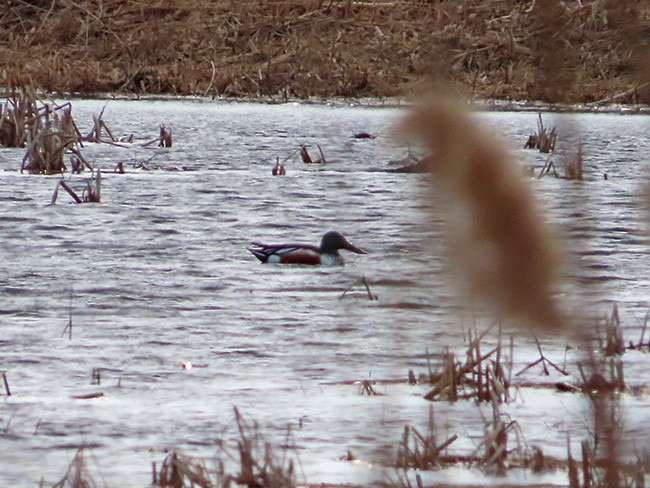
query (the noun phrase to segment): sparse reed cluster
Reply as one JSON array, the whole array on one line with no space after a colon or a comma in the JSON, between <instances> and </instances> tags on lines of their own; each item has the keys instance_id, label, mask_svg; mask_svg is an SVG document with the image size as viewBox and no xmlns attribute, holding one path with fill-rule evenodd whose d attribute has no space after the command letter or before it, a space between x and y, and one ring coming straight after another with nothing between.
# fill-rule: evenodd
<instances>
[{"instance_id":1,"label":"sparse reed cluster","mask_svg":"<svg viewBox=\"0 0 650 488\"><path fill-rule=\"evenodd\" d=\"M538 116L538 133L530 134L524 148L529 149L537 149L543 153L548 153L554 151L557 137L557 128L553 127L549 130L544 125L541 112Z\"/></svg>"},{"instance_id":2,"label":"sparse reed cluster","mask_svg":"<svg viewBox=\"0 0 650 488\"><path fill-rule=\"evenodd\" d=\"M69 103L62 107L58 107L53 111L46 104L43 117L36 120L42 120L42 124L35 124L27 134L27 151L21 167L21 171L25 170L31 173L56 174L64 172L67 168L64 161L65 150L70 148L79 141L79 135L71 115L71 107Z\"/></svg>"},{"instance_id":3,"label":"sparse reed cluster","mask_svg":"<svg viewBox=\"0 0 650 488\"><path fill-rule=\"evenodd\" d=\"M240 471L237 475L228 474L223 462L219 461L214 469L208 469L203 461L174 452L170 453L164 460L158 471L154 462L152 473L153 477L151 485L172 488L181 488L185 486L195 486L203 488L221 487L226 488L234 485L252 488L291 488L296 486L296 476L293 460L287 458L286 444L282 456L278 456L273 447L262 439L257 423L250 424L244 420L235 406L235 421L239 438L237 442L237 454L233 455L223 442L221 446L223 453L232 458L238 457L240 465Z\"/></svg>"},{"instance_id":4,"label":"sparse reed cluster","mask_svg":"<svg viewBox=\"0 0 650 488\"><path fill-rule=\"evenodd\" d=\"M504 364L504 356L501 341L501 334L499 334L497 345L482 353L481 343L488 331L474 337L470 336L469 345L465 354L465 362L457 361L454 354L447 350L443 353L440 370L436 371L429 371L428 382L433 385L433 389L423 396L428 400L447 400L452 401L473 399L478 402L505 402L510 398L509 389L511 378L511 370L510 365Z\"/></svg>"},{"instance_id":5,"label":"sparse reed cluster","mask_svg":"<svg viewBox=\"0 0 650 488\"><path fill-rule=\"evenodd\" d=\"M33 87L26 85L19 88L13 88L0 111L0 144L9 147L26 147L26 153L21 167L21 171L25 170L31 173L55 174L63 172L66 168L64 160L65 151L69 149L80 140L80 136L72 117L70 103L57 105L39 100Z\"/></svg>"},{"instance_id":6,"label":"sparse reed cluster","mask_svg":"<svg viewBox=\"0 0 650 488\"><path fill-rule=\"evenodd\" d=\"M209 488L213 487L210 474L203 462L177 453L172 451L164 460L158 472L154 464L152 472L153 476L152 485L157 486L171 488L181 488L185 486L196 486L202 488Z\"/></svg>"},{"instance_id":7,"label":"sparse reed cluster","mask_svg":"<svg viewBox=\"0 0 650 488\"><path fill-rule=\"evenodd\" d=\"M402 470L411 469L426 470L439 468L449 461L443 455L445 451L459 436L453 435L441 443L437 438L434 417L433 407L431 406L429 410L429 419L427 425L427 431L423 434L416 428L412 426L405 426L402 440L398 448L396 460L396 466Z\"/></svg>"},{"instance_id":8,"label":"sparse reed cluster","mask_svg":"<svg viewBox=\"0 0 650 488\"><path fill-rule=\"evenodd\" d=\"M583 180L583 153L582 144L578 144L578 149L573 157L565 159L565 175L561 177L550 155L537 176L538 179L544 176L551 174L557 178L561 178L569 180ZM550 130L544 125L542 115L540 112L537 123L538 129L536 133L530 134L524 146L525 149L536 149L543 153L551 153L555 151L558 133L557 129L554 125Z\"/></svg>"},{"instance_id":9,"label":"sparse reed cluster","mask_svg":"<svg viewBox=\"0 0 650 488\"><path fill-rule=\"evenodd\" d=\"M63 179L58 182L51 199L50 205L54 205L57 200L59 187L63 188L73 199L77 204L82 203L99 203L101 200L101 171L97 170L94 174L95 175L85 180L81 195L78 195L72 187Z\"/></svg>"},{"instance_id":10,"label":"sparse reed cluster","mask_svg":"<svg viewBox=\"0 0 650 488\"><path fill-rule=\"evenodd\" d=\"M70 182L63 179L57 182L50 204L56 204L59 189L63 188L76 203L101 202L101 173L83 154L81 150L84 142L111 144L118 147L126 147L134 141L134 134L117 138L103 119L104 107L98 116L93 116L93 126L89 133L83 137L72 116L72 106L70 102L59 104L39 98L33 86L26 84L12 89L0 109L0 145L11 147L25 147L25 153L19 171L35 174L80 174L87 168L91 173L90 177L84 181L83 187L75 190ZM171 148L173 143L172 130L161 123L158 137L142 144L145 147L156 144L160 147ZM148 170L162 168L148 163L155 155L144 163L134 163L134 168ZM123 161L118 161L113 172L123 174L125 171ZM69 156L69 167L65 162ZM164 169L180 170L173 167ZM104 137L105 132L109 138Z\"/></svg>"}]
</instances>

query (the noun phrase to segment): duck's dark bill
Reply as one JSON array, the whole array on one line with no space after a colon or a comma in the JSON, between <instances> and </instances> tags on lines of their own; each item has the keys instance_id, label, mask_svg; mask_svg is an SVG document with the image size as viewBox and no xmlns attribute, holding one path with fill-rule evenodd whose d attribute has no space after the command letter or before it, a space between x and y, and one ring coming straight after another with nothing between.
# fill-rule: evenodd
<instances>
[{"instance_id":1,"label":"duck's dark bill","mask_svg":"<svg viewBox=\"0 0 650 488\"><path fill-rule=\"evenodd\" d=\"M352 244L348 242L345 248L346 250L359 254L367 254L367 252L360 248L355 246Z\"/></svg>"}]
</instances>

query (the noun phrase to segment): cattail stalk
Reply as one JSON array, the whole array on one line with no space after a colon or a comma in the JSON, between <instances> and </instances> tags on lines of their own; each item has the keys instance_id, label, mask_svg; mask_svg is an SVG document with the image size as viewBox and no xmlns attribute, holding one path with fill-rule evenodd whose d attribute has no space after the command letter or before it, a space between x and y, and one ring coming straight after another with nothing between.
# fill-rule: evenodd
<instances>
[{"instance_id":1,"label":"cattail stalk","mask_svg":"<svg viewBox=\"0 0 650 488\"><path fill-rule=\"evenodd\" d=\"M429 168L433 176L432 180L436 190L446 189L457 215L454 223L460 231L455 234L457 241L450 246L455 252L456 276L464 278L463 286L472 300L478 298L493 306L501 318L516 318L546 330L561 328L563 320L558 301L554 295L556 291L558 262L552 239L532 198L530 189L511 159L468 109L457 101L438 97L429 100L413 109L398 128L409 140L416 139L424 143L432 153Z\"/></svg>"}]
</instances>

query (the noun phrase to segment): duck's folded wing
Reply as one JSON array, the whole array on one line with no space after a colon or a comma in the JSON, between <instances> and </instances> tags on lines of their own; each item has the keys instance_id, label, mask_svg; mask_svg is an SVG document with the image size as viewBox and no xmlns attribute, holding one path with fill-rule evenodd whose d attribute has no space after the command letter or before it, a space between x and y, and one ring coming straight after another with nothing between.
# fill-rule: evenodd
<instances>
[{"instance_id":1,"label":"duck's folded wing","mask_svg":"<svg viewBox=\"0 0 650 488\"><path fill-rule=\"evenodd\" d=\"M254 248L247 249L262 262L275 263L312 264L320 264L320 255L319 248L310 245L292 244L264 245L259 243L253 243Z\"/></svg>"}]
</instances>

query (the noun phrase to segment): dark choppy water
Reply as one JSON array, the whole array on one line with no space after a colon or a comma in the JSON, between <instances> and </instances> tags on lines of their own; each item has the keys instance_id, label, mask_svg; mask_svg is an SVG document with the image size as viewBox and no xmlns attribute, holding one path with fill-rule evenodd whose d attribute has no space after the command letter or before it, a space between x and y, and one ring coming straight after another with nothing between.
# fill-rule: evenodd
<instances>
[{"instance_id":1,"label":"dark choppy water","mask_svg":"<svg viewBox=\"0 0 650 488\"><path fill-rule=\"evenodd\" d=\"M42 477L50 484L62 477L78 446L91 446L91 472L109 486L144 486L150 481L151 461L161 462L168 448L207 458L215 456L217 439L234 437L232 406L259 423L269 440L280 443L290 425L308 481L367 481L379 475L368 467L385 447L395 447L405 423L417 424L427 417L428 406L415 390L402 385L381 387L385 397L364 397L347 380L404 378L409 367L424 372L426 350L436 355L446 346L462 349L458 320L450 312L451 295L441 276L440 206L421 199L429 184L424 176L392 174L380 171L406 154L387 138L400 111L387 108L176 101L110 101L104 119L120 135L134 133L141 142L157 137L159 122L174 129L173 149L88 145L84 153L106 172L123 160L128 175L104 174L101 205L71 205L62 191L57 206L48 206L57 178L18 174L22 150L0 149L0 271L0 370L6 370L13 396L0 398L0 486L36 486ZM532 184L552 220L565 231L567 245L578 257L572 284L595 314L609 313L612 300L619 304L627 339L638 339L650 296L650 263L639 194L648 174L648 118L641 116L588 114L556 116L554 121L584 133L586 182L575 182L545 178ZM347 266L335 269L262 266L245 249L251 240L317 242L328 229L338 229L370 255L346 255ZM529 422L531 439L562 452L567 430L584 428L566 423L567 412L586 410L578 400L558 400L562 406L540 424L537 411L524 403L511 407L523 425ZM506 140L523 162L540 168L546 158L520 149L536 122L532 113L490 113L481 115L506 135ZM330 163L311 167L291 158L285 177L271 177L272 163L296 150L301 143L321 145ZM73 115L84 132L105 101L74 101ZM449 425L483 425L475 408L460 419L451 406L440 405ZM629 358L632 380L642 381L648 360L642 355ZM360 283L342 300L339 296L363 275L380 300L369 301ZM73 341L60 337L67 322L72 295ZM336 460L349 449L366 462L358 465ZM648 415L633 413L630 429L638 434ZM548 340L547 348L560 359L565 342ZM134 170L132 164L149 160L163 170ZM647 394L632 405L633 412L647 412ZM376 135L377 139L354 140L350 136L362 130ZM72 396L102 392L104 397L85 401ZM91 385L93 369L101 367L101 385ZM534 350L526 344L520 365L534 357ZM184 371L182 362L203 366Z\"/></svg>"}]
</instances>

